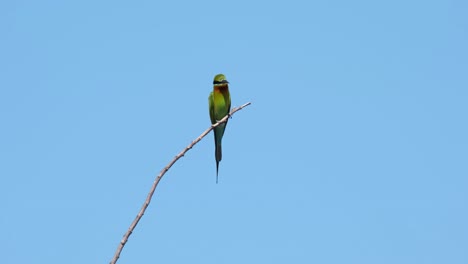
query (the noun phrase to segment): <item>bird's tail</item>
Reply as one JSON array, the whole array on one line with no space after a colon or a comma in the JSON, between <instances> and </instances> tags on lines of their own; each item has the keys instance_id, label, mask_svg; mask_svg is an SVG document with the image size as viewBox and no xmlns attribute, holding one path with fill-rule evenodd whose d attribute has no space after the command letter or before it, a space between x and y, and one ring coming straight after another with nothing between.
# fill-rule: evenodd
<instances>
[{"instance_id":1,"label":"bird's tail","mask_svg":"<svg viewBox=\"0 0 468 264\"><path fill-rule=\"evenodd\" d=\"M218 178L219 162L221 161L222 157L222 151L221 144L217 144L215 150L216 166L216 183L218 183Z\"/></svg>"}]
</instances>

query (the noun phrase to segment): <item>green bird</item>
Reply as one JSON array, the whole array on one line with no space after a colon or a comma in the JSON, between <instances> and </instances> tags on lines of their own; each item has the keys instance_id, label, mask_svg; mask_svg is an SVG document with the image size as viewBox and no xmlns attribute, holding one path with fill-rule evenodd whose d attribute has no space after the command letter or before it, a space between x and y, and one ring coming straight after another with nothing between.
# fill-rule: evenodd
<instances>
[{"instance_id":1,"label":"green bird","mask_svg":"<svg viewBox=\"0 0 468 264\"><path fill-rule=\"evenodd\" d=\"M210 94L208 99L209 101L209 111L211 123L214 124L220 120L224 117L229 114L231 106L231 100L229 91L228 86L228 82L223 74L218 74L214 77L213 86L214 84L213 90ZM221 145L222 139L227 123L227 122L217 126L214 130L215 148L216 170L216 183L218 183L218 175L219 163L222 158L222 149Z\"/></svg>"}]
</instances>

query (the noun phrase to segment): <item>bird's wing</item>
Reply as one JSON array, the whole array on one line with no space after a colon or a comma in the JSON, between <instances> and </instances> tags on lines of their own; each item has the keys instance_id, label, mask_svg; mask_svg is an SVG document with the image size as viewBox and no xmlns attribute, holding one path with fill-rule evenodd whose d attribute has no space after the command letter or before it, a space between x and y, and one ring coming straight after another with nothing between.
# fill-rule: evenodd
<instances>
[{"instance_id":1,"label":"bird's wing","mask_svg":"<svg viewBox=\"0 0 468 264\"><path fill-rule=\"evenodd\" d=\"M216 123L216 121L214 113L214 103L213 92L211 92L208 99L209 103L209 109L210 119L212 124Z\"/></svg>"}]
</instances>

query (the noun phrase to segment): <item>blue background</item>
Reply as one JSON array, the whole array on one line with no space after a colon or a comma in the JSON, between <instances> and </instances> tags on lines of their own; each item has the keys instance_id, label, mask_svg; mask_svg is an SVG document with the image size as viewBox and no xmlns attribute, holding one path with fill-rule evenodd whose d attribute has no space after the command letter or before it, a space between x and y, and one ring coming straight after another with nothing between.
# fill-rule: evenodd
<instances>
[{"instance_id":1,"label":"blue background","mask_svg":"<svg viewBox=\"0 0 468 264\"><path fill-rule=\"evenodd\" d=\"M180 151L209 126L207 99L214 75L223 72L229 80L234 107L249 101L253 104L233 116L223 139L223 160L220 164L220 183L216 185L213 135L206 137L168 172L158 187L152 203L121 254L121 263L468 263L468 27L468 1L171 1L0 1L0 202L1 210L0 263L108 263L122 237L139 210L157 173Z\"/></svg>"}]
</instances>

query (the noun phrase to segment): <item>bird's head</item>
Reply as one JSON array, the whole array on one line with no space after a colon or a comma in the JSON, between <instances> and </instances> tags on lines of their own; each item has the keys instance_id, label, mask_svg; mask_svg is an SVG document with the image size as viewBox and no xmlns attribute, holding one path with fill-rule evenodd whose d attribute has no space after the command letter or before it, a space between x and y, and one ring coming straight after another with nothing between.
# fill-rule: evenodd
<instances>
[{"instance_id":1,"label":"bird's head","mask_svg":"<svg viewBox=\"0 0 468 264\"><path fill-rule=\"evenodd\" d=\"M216 85L224 85L229 83L226 79L224 75L222 74L217 74L214 78L213 84Z\"/></svg>"}]
</instances>

